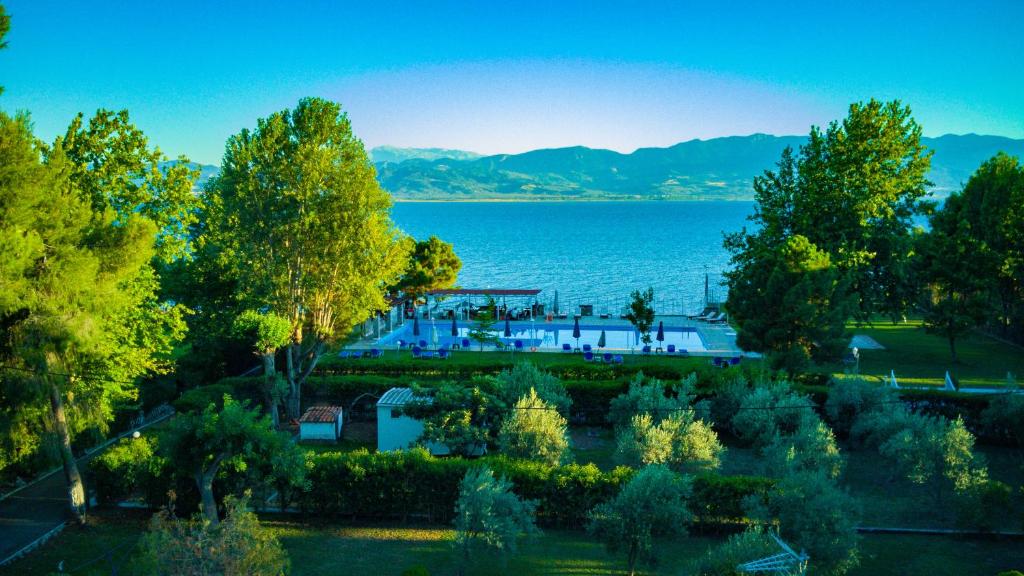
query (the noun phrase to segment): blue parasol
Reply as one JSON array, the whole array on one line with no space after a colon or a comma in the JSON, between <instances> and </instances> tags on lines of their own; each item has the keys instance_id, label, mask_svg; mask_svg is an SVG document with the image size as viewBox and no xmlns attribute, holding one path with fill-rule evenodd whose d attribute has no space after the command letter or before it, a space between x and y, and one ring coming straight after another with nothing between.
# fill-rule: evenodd
<instances>
[{"instance_id":1,"label":"blue parasol","mask_svg":"<svg viewBox=\"0 0 1024 576\"><path fill-rule=\"evenodd\" d=\"M600 348L604 348L606 345L606 334L605 330L602 330L598 341L597 346Z\"/></svg>"},{"instance_id":2,"label":"blue parasol","mask_svg":"<svg viewBox=\"0 0 1024 576\"><path fill-rule=\"evenodd\" d=\"M413 332L413 336L420 336L420 331L418 319L418 315L414 316Z\"/></svg>"},{"instance_id":3,"label":"blue parasol","mask_svg":"<svg viewBox=\"0 0 1024 576\"><path fill-rule=\"evenodd\" d=\"M656 339L659 343L659 348L660 350L660 345L665 339L663 321L659 321L658 331L657 332Z\"/></svg>"},{"instance_id":4,"label":"blue parasol","mask_svg":"<svg viewBox=\"0 0 1024 576\"><path fill-rule=\"evenodd\" d=\"M509 317L507 314L505 318L504 337L509 338L512 336Z\"/></svg>"},{"instance_id":5,"label":"blue parasol","mask_svg":"<svg viewBox=\"0 0 1024 576\"><path fill-rule=\"evenodd\" d=\"M451 330L451 336L453 337L457 337L459 336L459 332L458 327L456 321L456 316L453 312Z\"/></svg>"},{"instance_id":6,"label":"blue parasol","mask_svg":"<svg viewBox=\"0 0 1024 576\"><path fill-rule=\"evenodd\" d=\"M576 344L577 351L579 348L579 339L581 335L579 323L579 317L574 317L574 326L572 335L576 340Z\"/></svg>"}]
</instances>

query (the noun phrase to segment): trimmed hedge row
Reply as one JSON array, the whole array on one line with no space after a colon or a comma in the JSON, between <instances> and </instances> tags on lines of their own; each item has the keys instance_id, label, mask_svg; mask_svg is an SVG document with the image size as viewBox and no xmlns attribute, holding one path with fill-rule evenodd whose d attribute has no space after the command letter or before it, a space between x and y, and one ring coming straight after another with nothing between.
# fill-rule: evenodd
<instances>
[{"instance_id":1,"label":"trimmed hedge row","mask_svg":"<svg viewBox=\"0 0 1024 576\"><path fill-rule=\"evenodd\" d=\"M432 522L449 522L454 512L459 482L469 468L484 464L512 482L514 491L522 497L538 501L537 518L540 525L579 529L586 524L588 512L596 505L613 497L634 472L622 467L604 473L592 464L551 466L525 461L494 457L471 460L451 458L438 459L419 449L406 452L370 453L366 451L343 453L322 453L311 456L308 477L310 488L299 501L304 512L322 517L347 517L355 519L406 519L412 516L424 518ZM742 508L743 499L750 495L766 493L772 485L772 480L756 477L727 477L703 473L693 479L693 510L701 525L714 526L742 524L745 520Z\"/></svg>"}]
</instances>

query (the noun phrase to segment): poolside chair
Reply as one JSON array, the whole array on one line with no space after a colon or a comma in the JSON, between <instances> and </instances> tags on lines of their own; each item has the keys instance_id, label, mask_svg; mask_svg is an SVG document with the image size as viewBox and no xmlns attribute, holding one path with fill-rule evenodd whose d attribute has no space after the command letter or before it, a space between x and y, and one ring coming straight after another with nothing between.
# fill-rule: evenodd
<instances>
[{"instance_id":1,"label":"poolside chair","mask_svg":"<svg viewBox=\"0 0 1024 576\"><path fill-rule=\"evenodd\" d=\"M712 363L715 367L723 367L726 365L725 360L721 357L714 357Z\"/></svg>"},{"instance_id":2,"label":"poolside chair","mask_svg":"<svg viewBox=\"0 0 1024 576\"><path fill-rule=\"evenodd\" d=\"M515 340L514 343L514 347L515 351L520 352L524 351L524 344L522 340Z\"/></svg>"},{"instance_id":3,"label":"poolside chair","mask_svg":"<svg viewBox=\"0 0 1024 576\"><path fill-rule=\"evenodd\" d=\"M427 347L427 342L424 340L420 340L418 343L419 347L422 349L428 348Z\"/></svg>"},{"instance_id":4,"label":"poolside chair","mask_svg":"<svg viewBox=\"0 0 1024 576\"><path fill-rule=\"evenodd\" d=\"M606 363L611 363L613 360L613 355L610 353L604 353L603 356L603 361Z\"/></svg>"},{"instance_id":5,"label":"poolside chair","mask_svg":"<svg viewBox=\"0 0 1024 576\"><path fill-rule=\"evenodd\" d=\"M589 344L583 344L582 347L583 352L591 352L592 350L592 346Z\"/></svg>"},{"instance_id":6,"label":"poolside chair","mask_svg":"<svg viewBox=\"0 0 1024 576\"><path fill-rule=\"evenodd\" d=\"M584 353L584 359L586 362L590 362L594 360L594 356L593 352L588 351Z\"/></svg>"},{"instance_id":7,"label":"poolside chair","mask_svg":"<svg viewBox=\"0 0 1024 576\"><path fill-rule=\"evenodd\" d=\"M669 355L675 353L676 349L674 344L671 344L667 345L666 351Z\"/></svg>"},{"instance_id":8,"label":"poolside chair","mask_svg":"<svg viewBox=\"0 0 1024 576\"><path fill-rule=\"evenodd\" d=\"M383 355L382 354L381 350L375 348L370 350L370 357L373 358L379 358Z\"/></svg>"},{"instance_id":9,"label":"poolside chair","mask_svg":"<svg viewBox=\"0 0 1024 576\"><path fill-rule=\"evenodd\" d=\"M715 311L714 307L705 307L700 313L693 315L688 315L686 319L695 320L700 319L706 317L710 314L714 313Z\"/></svg>"},{"instance_id":10,"label":"poolside chair","mask_svg":"<svg viewBox=\"0 0 1024 576\"><path fill-rule=\"evenodd\" d=\"M642 349L642 354L645 355L650 355L651 353L651 346L649 345L644 345Z\"/></svg>"},{"instance_id":11,"label":"poolside chair","mask_svg":"<svg viewBox=\"0 0 1024 576\"><path fill-rule=\"evenodd\" d=\"M738 357L734 357L730 358L728 362L730 366L735 366L739 365L741 361L741 357L737 356Z\"/></svg>"},{"instance_id":12,"label":"poolside chair","mask_svg":"<svg viewBox=\"0 0 1024 576\"><path fill-rule=\"evenodd\" d=\"M727 322L727 313L721 313L715 318L707 321L711 324L716 324L723 323Z\"/></svg>"},{"instance_id":13,"label":"poolside chair","mask_svg":"<svg viewBox=\"0 0 1024 576\"><path fill-rule=\"evenodd\" d=\"M697 318L694 320L705 322L709 322L723 314L715 311L713 311L706 315Z\"/></svg>"},{"instance_id":14,"label":"poolside chair","mask_svg":"<svg viewBox=\"0 0 1024 576\"><path fill-rule=\"evenodd\" d=\"M412 354L413 358L421 358L422 356L422 348L418 346L413 346L412 349Z\"/></svg>"},{"instance_id":15,"label":"poolside chair","mask_svg":"<svg viewBox=\"0 0 1024 576\"><path fill-rule=\"evenodd\" d=\"M468 338L464 338L461 340L461 344L462 348L466 349L470 348L470 341Z\"/></svg>"},{"instance_id":16,"label":"poolside chair","mask_svg":"<svg viewBox=\"0 0 1024 576\"><path fill-rule=\"evenodd\" d=\"M562 346L562 351L566 353L572 353L572 348L570 344L566 343L565 342Z\"/></svg>"},{"instance_id":17,"label":"poolside chair","mask_svg":"<svg viewBox=\"0 0 1024 576\"><path fill-rule=\"evenodd\" d=\"M613 363L616 364L623 364L624 360L622 355L615 355L613 359Z\"/></svg>"},{"instance_id":18,"label":"poolside chair","mask_svg":"<svg viewBox=\"0 0 1024 576\"><path fill-rule=\"evenodd\" d=\"M338 353L338 357L342 359L346 359L350 356L348 351L343 350Z\"/></svg>"},{"instance_id":19,"label":"poolside chair","mask_svg":"<svg viewBox=\"0 0 1024 576\"><path fill-rule=\"evenodd\" d=\"M442 360L447 360L449 357L449 353L447 349L442 348L442 349L438 351L438 358Z\"/></svg>"},{"instance_id":20,"label":"poolside chair","mask_svg":"<svg viewBox=\"0 0 1024 576\"><path fill-rule=\"evenodd\" d=\"M688 357L689 355L688 351L685 349L679 349L678 351L678 355L682 357Z\"/></svg>"}]
</instances>

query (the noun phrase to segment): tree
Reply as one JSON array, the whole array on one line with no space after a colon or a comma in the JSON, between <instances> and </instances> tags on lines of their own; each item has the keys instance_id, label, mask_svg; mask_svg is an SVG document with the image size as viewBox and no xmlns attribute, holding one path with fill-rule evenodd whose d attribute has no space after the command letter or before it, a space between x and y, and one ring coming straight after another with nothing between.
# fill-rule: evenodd
<instances>
[{"instance_id":1,"label":"tree","mask_svg":"<svg viewBox=\"0 0 1024 576\"><path fill-rule=\"evenodd\" d=\"M957 492L965 491L988 475L983 462L973 454L974 436L966 428L961 419L949 421L941 417L930 417L915 414L907 420L907 424L893 434L878 447L879 453L895 464L897 469L904 478L912 483L931 487L936 503L940 503L946 488L950 487Z\"/></svg>"},{"instance_id":2,"label":"tree","mask_svg":"<svg viewBox=\"0 0 1024 576\"><path fill-rule=\"evenodd\" d=\"M468 382L445 382L435 388L426 388L412 384L414 399L403 408L403 412L423 422L423 431L420 441L443 444L454 454L465 456L478 455L492 441L509 408L497 394L493 379L485 378L475 378Z\"/></svg>"},{"instance_id":3,"label":"tree","mask_svg":"<svg viewBox=\"0 0 1024 576\"><path fill-rule=\"evenodd\" d=\"M849 281L833 300L836 308L846 308L848 296L856 301L851 311L862 322L879 312L895 319L901 315L914 291L908 264L912 255L911 217L919 211L927 190L931 153L920 143L921 129L911 116L911 110L897 101L883 103L872 100L851 105L846 119L830 123L825 132L813 126L807 142L796 155L790 148L784 151L775 171L767 171L754 181L756 208L751 219L757 232L744 231L726 236L725 245L732 253L734 271L728 275L731 302L728 308L734 321L756 317L755 307L743 307L742 301L753 300L757 289L764 288L771 269L772 253L795 237L802 236L814 249L828 255L839 276ZM746 294L733 296L736 287L747 288Z\"/></svg>"},{"instance_id":4,"label":"tree","mask_svg":"<svg viewBox=\"0 0 1024 576\"><path fill-rule=\"evenodd\" d=\"M781 537L796 549L803 549L810 555L810 562L815 568L815 573L842 575L859 563L857 548L859 538L856 529L860 512L855 500L832 481L823 470L800 471L782 477L764 501L757 497L747 498L746 505L750 516L766 523L777 522Z\"/></svg>"},{"instance_id":5,"label":"tree","mask_svg":"<svg viewBox=\"0 0 1024 576\"><path fill-rule=\"evenodd\" d=\"M642 469L625 485L614 499L598 505L591 511L588 532L606 545L609 552L614 553L625 550L627 558L627 569L630 576L634 576L638 561L646 561L653 564L657 559L654 538L679 536L686 533L686 525L693 517L686 506L691 490L689 480L674 473L662 465L651 465Z\"/></svg>"},{"instance_id":6,"label":"tree","mask_svg":"<svg viewBox=\"0 0 1024 576\"><path fill-rule=\"evenodd\" d=\"M687 377L680 386L681 396L658 379L645 377L642 372L638 372L630 383L628 391L614 398L610 403L608 419L612 423L614 428L619 429L631 426L633 417L639 414L650 414L653 422L657 423L674 413L689 408L689 399L687 395L695 378Z\"/></svg>"},{"instance_id":7,"label":"tree","mask_svg":"<svg viewBox=\"0 0 1024 576\"><path fill-rule=\"evenodd\" d=\"M651 341L650 331L654 320L655 312L652 306L654 296L653 287L649 287L646 291L634 290L631 294L631 300L626 317L641 335L641 339L645 345L649 345Z\"/></svg>"},{"instance_id":8,"label":"tree","mask_svg":"<svg viewBox=\"0 0 1024 576\"><path fill-rule=\"evenodd\" d=\"M843 460L831 429L827 425L816 418L806 418L793 434L786 435L776 434L763 450L763 460L768 475L778 477L806 471L822 471L828 478L836 480L842 472Z\"/></svg>"},{"instance_id":9,"label":"tree","mask_svg":"<svg viewBox=\"0 0 1024 576\"><path fill-rule=\"evenodd\" d=\"M264 376L262 391L266 415L270 415L274 428L279 428L279 419L278 408L283 392L275 365L275 357L279 349L288 344L291 334L291 325L289 320L270 312L264 313L254 310L247 310L236 318L233 326L235 333L248 342L262 361Z\"/></svg>"},{"instance_id":10,"label":"tree","mask_svg":"<svg viewBox=\"0 0 1024 576\"><path fill-rule=\"evenodd\" d=\"M211 206L211 238L231 254L241 291L240 299L290 319L292 331L290 344L286 348L286 375L289 386L288 414L295 419L299 414L301 388L329 344L349 335L355 326L376 311L386 309L386 287L395 284L408 263L407 246L389 218L390 198L375 179L374 169L360 141L352 133L350 122L338 104L317 98L305 98L292 110L285 110L258 121L255 131L243 130L228 140L219 175L208 183Z\"/></svg>"},{"instance_id":11,"label":"tree","mask_svg":"<svg viewBox=\"0 0 1024 576\"><path fill-rule=\"evenodd\" d=\"M719 441L717 434L708 424L695 418L693 408L682 411L676 411L656 424L652 415L644 413L634 416L630 427L620 430L617 436L615 458L619 463L636 468L652 464L662 464L678 471L689 471L710 470L718 468L724 448Z\"/></svg>"},{"instance_id":12,"label":"tree","mask_svg":"<svg viewBox=\"0 0 1024 576\"><path fill-rule=\"evenodd\" d=\"M981 414L981 421L986 430L992 435L1003 439L1020 449L1024 448L1024 395L1017 392L1016 383L1012 382L1008 393L992 396L987 407Z\"/></svg>"},{"instance_id":13,"label":"tree","mask_svg":"<svg viewBox=\"0 0 1024 576\"><path fill-rule=\"evenodd\" d=\"M491 311L495 308L494 300L489 298L488 305L477 311L476 318L468 333L469 338L478 342L481 352L485 344L501 342L494 332L493 327L497 320Z\"/></svg>"},{"instance_id":14,"label":"tree","mask_svg":"<svg viewBox=\"0 0 1024 576\"><path fill-rule=\"evenodd\" d=\"M461 482L455 513L455 544L463 552L458 574L463 574L470 559L472 549L475 545L482 544L501 553L516 553L519 536L531 536L539 533L534 520L536 501L522 500L511 491L511 484L504 478L496 478L485 465L469 469Z\"/></svg>"},{"instance_id":15,"label":"tree","mask_svg":"<svg viewBox=\"0 0 1024 576\"><path fill-rule=\"evenodd\" d=\"M842 379L831 386L825 405L825 412L831 425L843 437L848 436L854 425L862 415L874 411L887 409L888 405L897 402L896 395L889 386L872 384L858 377Z\"/></svg>"},{"instance_id":16,"label":"tree","mask_svg":"<svg viewBox=\"0 0 1024 576\"><path fill-rule=\"evenodd\" d=\"M765 245L754 250L752 241L748 263L727 273L729 288L727 308L737 327L737 344L744 349L767 354L772 368L785 370L792 375L805 369L810 361L829 361L839 358L849 341L844 324L850 312L847 280L842 273L834 267L828 254L818 249L804 236L794 235L777 244Z\"/></svg>"},{"instance_id":17,"label":"tree","mask_svg":"<svg viewBox=\"0 0 1024 576\"><path fill-rule=\"evenodd\" d=\"M218 409L213 403L200 414L179 414L172 422L165 437L161 439L160 448L164 455L175 463L179 470L192 476L201 495L202 511L209 523L214 526L220 523L212 484L222 469L252 472L285 480L289 484L301 484L304 470L300 451L287 435L273 431L270 418L225 395L222 409Z\"/></svg>"},{"instance_id":18,"label":"tree","mask_svg":"<svg viewBox=\"0 0 1024 576\"><path fill-rule=\"evenodd\" d=\"M568 457L569 444L567 433L567 421L555 408L540 398L534 389L530 389L529 393L516 402L502 423L497 438L500 451L509 457L536 460L552 465L558 465Z\"/></svg>"},{"instance_id":19,"label":"tree","mask_svg":"<svg viewBox=\"0 0 1024 576\"><path fill-rule=\"evenodd\" d=\"M927 286L923 300L924 322L926 331L943 336L948 340L952 362L957 363L956 341L984 322L987 310L985 289L992 279L984 274L985 263L991 256L984 243L975 238L968 221L959 219L955 211L958 202L954 199L930 219L932 231L922 237L918 247L920 273Z\"/></svg>"},{"instance_id":20,"label":"tree","mask_svg":"<svg viewBox=\"0 0 1024 576\"><path fill-rule=\"evenodd\" d=\"M759 448L768 444L779 434L785 435L795 433L807 419L818 420L813 411L814 404L809 398L792 390L788 382L782 381L750 390L743 396L732 420L732 431L741 439Z\"/></svg>"},{"instance_id":21,"label":"tree","mask_svg":"<svg viewBox=\"0 0 1024 576\"><path fill-rule=\"evenodd\" d=\"M407 240L412 243L409 262L404 274L398 282L397 289L410 296L416 297L421 296L428 291L446 289L454 286L463 263L455 253L452 244L443 241L435 236L431 236L427 241L421 241Z\"/></svg>"},{"instance_id":22,"label":"tree","mask_svg":"<svg viewBox=\"0 0 1024 576\"><path fill-rule=\"evenodd\" d=\"M156 576L204 576L210 574L220 574L226 576L281 576L290 573L290 563L287 554L273 532L262 528L256 515L247 509L248 497L238 498L228 496L225 501L226 517L218 526L202 515L190 520L176 518L171 509L163 509L152 517L148 533L142 538L140 558L142 572Z\"/></svg>"},{"instance_id":23,"label":"tree","mask_svg":"<svg viewBox=\"0 0 1024 576\"><path fill-rule=\"evenodd\" d=\"M572 403L563 383L554 375L540 369L532 363L524 361L518 363L510 369L503 370L495 377L497 390L506 405L511 405L533 390L540 399L554 407L559 413L567 415Z\"/></svg>"}]
</instances>

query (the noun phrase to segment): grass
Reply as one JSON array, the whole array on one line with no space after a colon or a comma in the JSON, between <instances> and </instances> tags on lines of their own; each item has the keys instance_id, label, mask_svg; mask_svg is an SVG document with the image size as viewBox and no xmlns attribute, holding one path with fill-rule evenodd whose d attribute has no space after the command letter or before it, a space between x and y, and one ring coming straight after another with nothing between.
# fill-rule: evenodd
<instances>
[{"instance_id":1,"label":"grass","mask_svg":"<svg viewBox=\"0 0 1024 576\"><path fill-rule=\"evenodd\" d=\"M264 523L278 535L291 558L293 576L332 576L338 574L372 574L376 576L399 576L404 570L420 564L434 575L455 574L458 558L452 549L453 531L445 527L377 525L352 526L299 524L272 518ZM860 546L862 563L850 576L880 576L993 575L1002 570L1024 567L1024 547L1017 541L908 535L865 535ZM65 572L84 575L131 574L133 548L145 526L145 516L138 513L110 511L94 514L85 527L71 527L26 558L0 569L0 575L56 573L59 562L63 561ZM497 575L555 575L576 576L622 574L625 566L621 555L610 555L583 532L548 531L534 541L523 544L520 554L507 560L481 553L466 573L470 576ZM707 537L694 537L658 542L662 562L643 574L684 576L691 562L721 540ZM121 545L108 561L104 551Z\"/></svg>"},{"instance_id":2,"label":"grass","mask_svg":"<svg viewBox=\"0 0 1024 576\"><path fill-rule=\"evenodd\" d=\"M1007 371L1019 377L1024 374L1024 349L977 333L966 336L957 342L959 362L952 363L947 340L939 336L926 333L920 320L911 320L905 323L880 322L872 326L849 326L850 332L869 336L886 348L882 350L861 350L859 366L861 375L880 380L894 371L901 385L942 386L946 370L965 387L997 387L1006 385ZM832 373L841 374L844 368L839 365L823 367Z\"/></svg>"}]
</instances>

